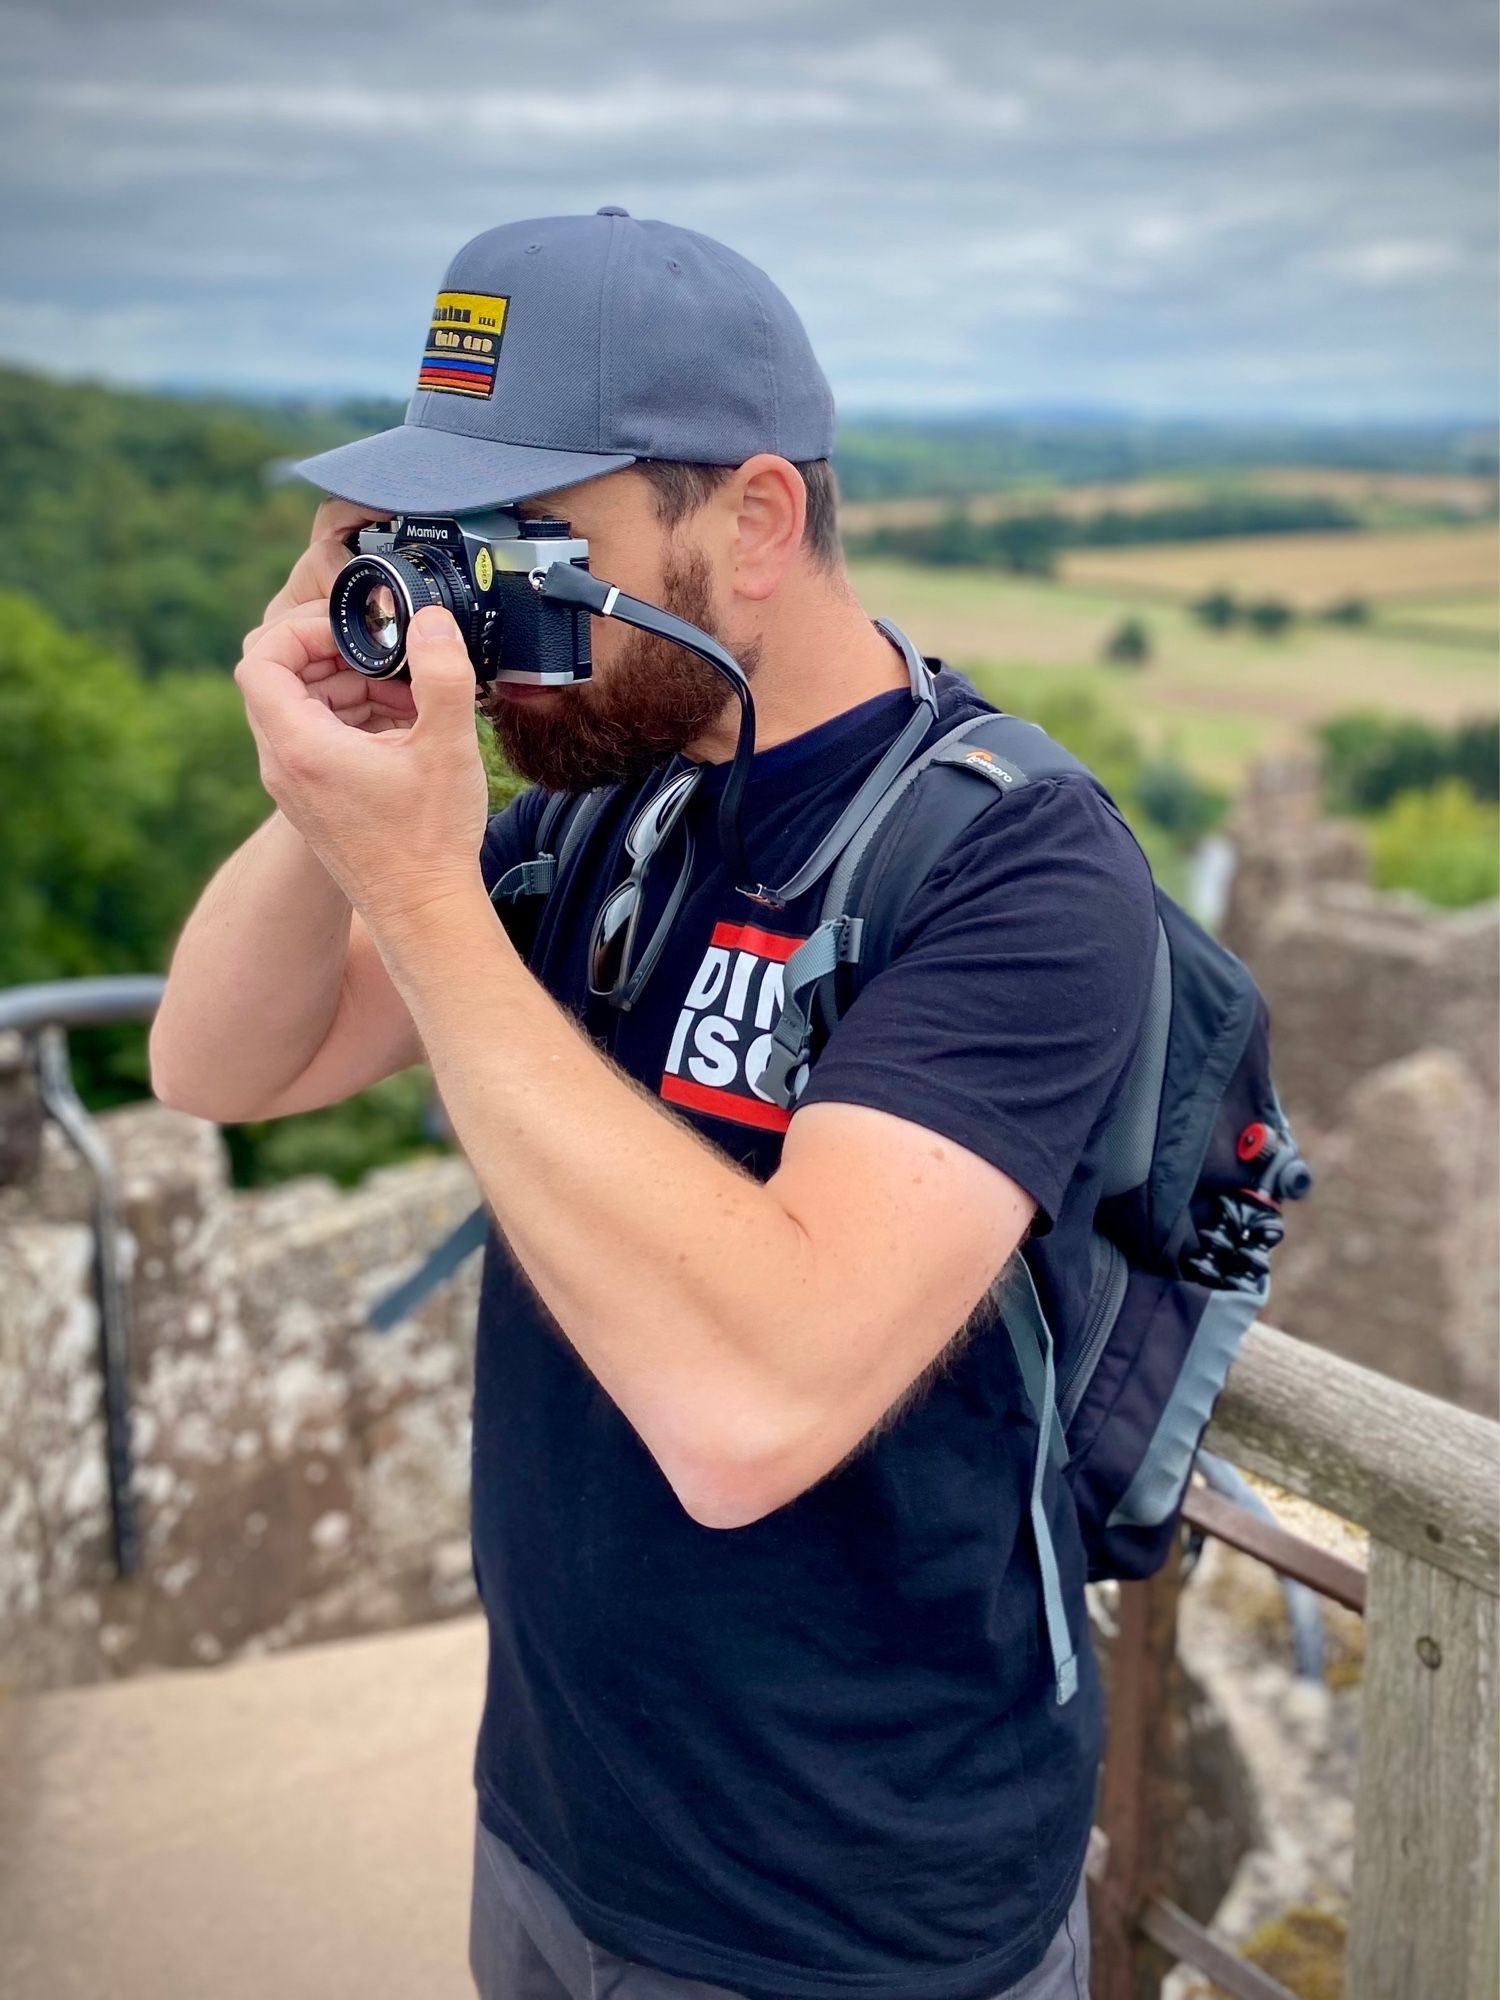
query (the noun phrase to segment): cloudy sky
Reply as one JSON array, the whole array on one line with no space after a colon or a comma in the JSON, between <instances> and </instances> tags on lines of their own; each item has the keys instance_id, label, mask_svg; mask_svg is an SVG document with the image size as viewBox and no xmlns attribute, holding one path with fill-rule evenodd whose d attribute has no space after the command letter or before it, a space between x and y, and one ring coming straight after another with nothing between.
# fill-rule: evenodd
<instances>
[{"instance_id":1,"label":"cloudy sky","mask_svg":"<svg viewBox=\"0 0 1500 2000\"><path fill-rule=\"evenodd\" d=\"M1496 11L1492 0L622 0L0 0L0 358L119 380L326 393L409 393L433 294L452 250L494 222L619 204L716 234L766 267L800 308L844 410L1039 405L1253 416L1486 416L1497 399Z\"/></svg>"}]
</instances>

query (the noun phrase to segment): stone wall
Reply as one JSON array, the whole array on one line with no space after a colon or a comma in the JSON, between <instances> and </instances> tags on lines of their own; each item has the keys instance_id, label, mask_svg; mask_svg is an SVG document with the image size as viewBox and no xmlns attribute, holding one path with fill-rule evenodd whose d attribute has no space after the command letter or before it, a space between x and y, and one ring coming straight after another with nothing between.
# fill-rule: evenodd
<instances>
[{"instance_id":1,"label":"stone wall","mask_svg":"<svg viewBox=\"0 0 1500 2000\"><path fill-rule=\"evenodd\" d=\"M473 1602L468 1546L468 1426L477 1267L474 1262L390 1335L367 1330L364 1309L474 1202L473 1178L460 1160L437 1159L377 1173L353 1194L310 1179L259 1196L231 1191L216 1127L148 1102L99 1121L120 1171L132 1314L131 1396L143 1573L127 1584L112 1577L88 1176L39 1111L17 1044L0 1039L0 1690L88 1681L151 1665L193 1664L443 1615ZM1267 991L1281 1097L1319 1178L1312 1201L1290 1210L1271 1303L1276 1324L1422 1388L1494 1415L1500 1386L1500 1216L1496 1110L1500 908L1445 914L1369 888L1358 829L1319 817L1312 768L1291 762L1265 767L1236 811L1238 858L1225 932Z\"/></svg>"},{"instance_id":2,"label":"stone wall","mask_svg":"<svg viewBox=\"0 0 1500 2000\"><path fill-rule=\"evenodd\" d=\"M1283 1105L1319 1178L1311 1200L1288 1211L1288 1235L1275 1265L1271 1315L1277 1325L1409 1383L1493 1417L1500 1393L1500 904L1444 913L1403 894L1373 890L1359 828L1319 816L1316 769L1308 759L1288 759L1263 766L1236 808L1231 831L1239 857L1223 934L1256 975L1270 1003L1274 1068Z\"/></svg>"},{"instance_id":3,"label":"stone wall","mask_svg":"<svg viewBox=\"0 0 1500 2000\"><path fill-rule=\"evenodd\" d=\"M151 1103L111 1113L99 1122L121 1174L132 1319L131 1391L142 1574L127 1584L113 1578L87 1175L50 1126L28 1147L26 1097L12 1054L10 1080L0 1087L0 1153L24 1179L0 1190L0 1690L77 1683L155 1665L191 1664L442 1615L473 1602L468 1543L468 1427L477 1276L475 1264L388 1335L363 1327L364 1307L474 1202L473 1182L464 1164L445 1158L376 1173L354 1194L311 1179L256 1196L229 1190L223 1142L215 1126Z\"/></svg>"}]
</instances>

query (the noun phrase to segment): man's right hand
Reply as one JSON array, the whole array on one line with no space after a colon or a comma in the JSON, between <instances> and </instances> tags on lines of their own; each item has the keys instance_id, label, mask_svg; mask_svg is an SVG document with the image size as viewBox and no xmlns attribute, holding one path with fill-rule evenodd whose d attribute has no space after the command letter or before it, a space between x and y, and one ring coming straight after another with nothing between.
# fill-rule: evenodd
<instances>
[{"instance_id":1,"label":"man's right hand","mask_svg":"<svg viewBox=\"0 0 1500 2000\"><path fill-rule=\"evenodd\" d=\"M277 811L221 866L201 896L178 940L149 1042L153 1090L163 1101L222 1123L278 1117L335 1103L424 1058L420 1039L363 923L299 832ZM317 510L309 546L245 643L246 653L266 648L345 724L366 731L405 730L416 717L409 682L367 679L347 668L337 653L328 614L329 587L348 556L342 537L377 515L342 501L326 501Z\"/></svg>"},{"instance_id":2,"label":"man's right hand","mask_svg":"<svg viewBox=\"0 0 1500 2000\"><path fill-rule=\"evenodd\" d=\"M344 538L355 528L387 517L344 500L327 498L317 508L308 547L298 559L282 589L270 601L260 624L244 635L243 652L249 654L271 627L295 616L305 621L310 613L320 613L327 624L327 602L334 578L350 557ZM306 688L346 724L372 734L411 727L416 713L409 683L403 679L371 679L348 668L334 646L330 624L326 649L315 642L307 648L310 656L298 673Z\"/></svg>"}]
</instances>

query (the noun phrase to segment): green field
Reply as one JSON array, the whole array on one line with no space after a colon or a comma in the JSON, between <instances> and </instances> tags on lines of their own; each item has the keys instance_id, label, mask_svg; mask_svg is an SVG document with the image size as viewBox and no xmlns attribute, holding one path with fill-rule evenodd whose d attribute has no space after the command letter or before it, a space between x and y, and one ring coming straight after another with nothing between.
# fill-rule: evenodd
<instances>
[{"instance_id":1,"label":"green field","mask_svg":"<svg viewBox=\"0 0 1500 2000\"><path fill-rule=\"evenodd\" d=\"M1402 531L1274 534L1117 548L1080 548L1067 553L1061 566L1064 579L1079 586L1194 597L1225 587L1241 595L1273 596L1305 610L1317 610L1346 599L1470 597L1500 587L1500 540L1494 522Z\"/></svg>"},{"instance_id":2,"label":"green field","mask_svg":"<svg viewBox=\"0 0 1500 2000\"><path fill-rule=\"evenodd\" d=\"M1377 623L1386 628L1428 632L1455 640L1500 645L1500 593L1491 590L1476 594L1439 598L1424 597L1383 599L1376 605Z\"/></svg>"},{"instance_id":3,"label":"green field","mask_svg":"<svg viewBox=\"0 0 1500 2000\"><path fill-rule=\"evenodd\" d=\"M1206 630L1186 607L1166 600L1144 603L1138 593L1019 578L990 571L923 568L890 561L862 561L851 565L856 590L870 615L889 615L923 648L972 674L990 698L1017 712L1063 690L1086 689L1129 721L1152 746L1169 747L1208 780L1233 786L1257 755L1305 742L1319 721L1354 708L1376 708L1442 722L1497 712L1500 696L1494 649L1372 625L1361 629L1301 620L1277 640ZM1126 617L1140 618L1150 632L1154 657L1139 670L1105 665L1099 656L1106 637ZM1420 616L1430 620L1436 605L1425 598ZM1401 612L1415 620L1417 605L1402 604ZM1453 601L1474 609L1473 594Z\"/></svg>"}]
</instances>

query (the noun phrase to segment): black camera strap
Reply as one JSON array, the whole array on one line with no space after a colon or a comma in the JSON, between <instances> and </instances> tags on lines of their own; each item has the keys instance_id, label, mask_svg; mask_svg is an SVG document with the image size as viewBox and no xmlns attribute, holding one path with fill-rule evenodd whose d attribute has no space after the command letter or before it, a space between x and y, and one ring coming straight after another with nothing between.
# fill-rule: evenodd
<instances>
[{"instance_id":1,"label":"black camera strap","mask_svg":"<svg viewBox=\"0 0 1500 2000\"><path fill-rule=\"evenodd\" d=\"M800 894L826 871L927 735L939 712L930 669L910 641L889 620L875 620L878 629L900 652L907 666L914 711L903 730L807 861L782 887L774 890L752 877L743 840L742 809L755 749L755 709L747 677L728 651L703 631L671 613L625 593L573 563L561 561L531 573L532 586L546 601L585 608L600 617L614 617L691 651L717 670L730 684L740 703L741 723L732 766L719 803L718 832L725 864L740 893L763 907L779 908Z\"/></svg>"}]
</instances>

